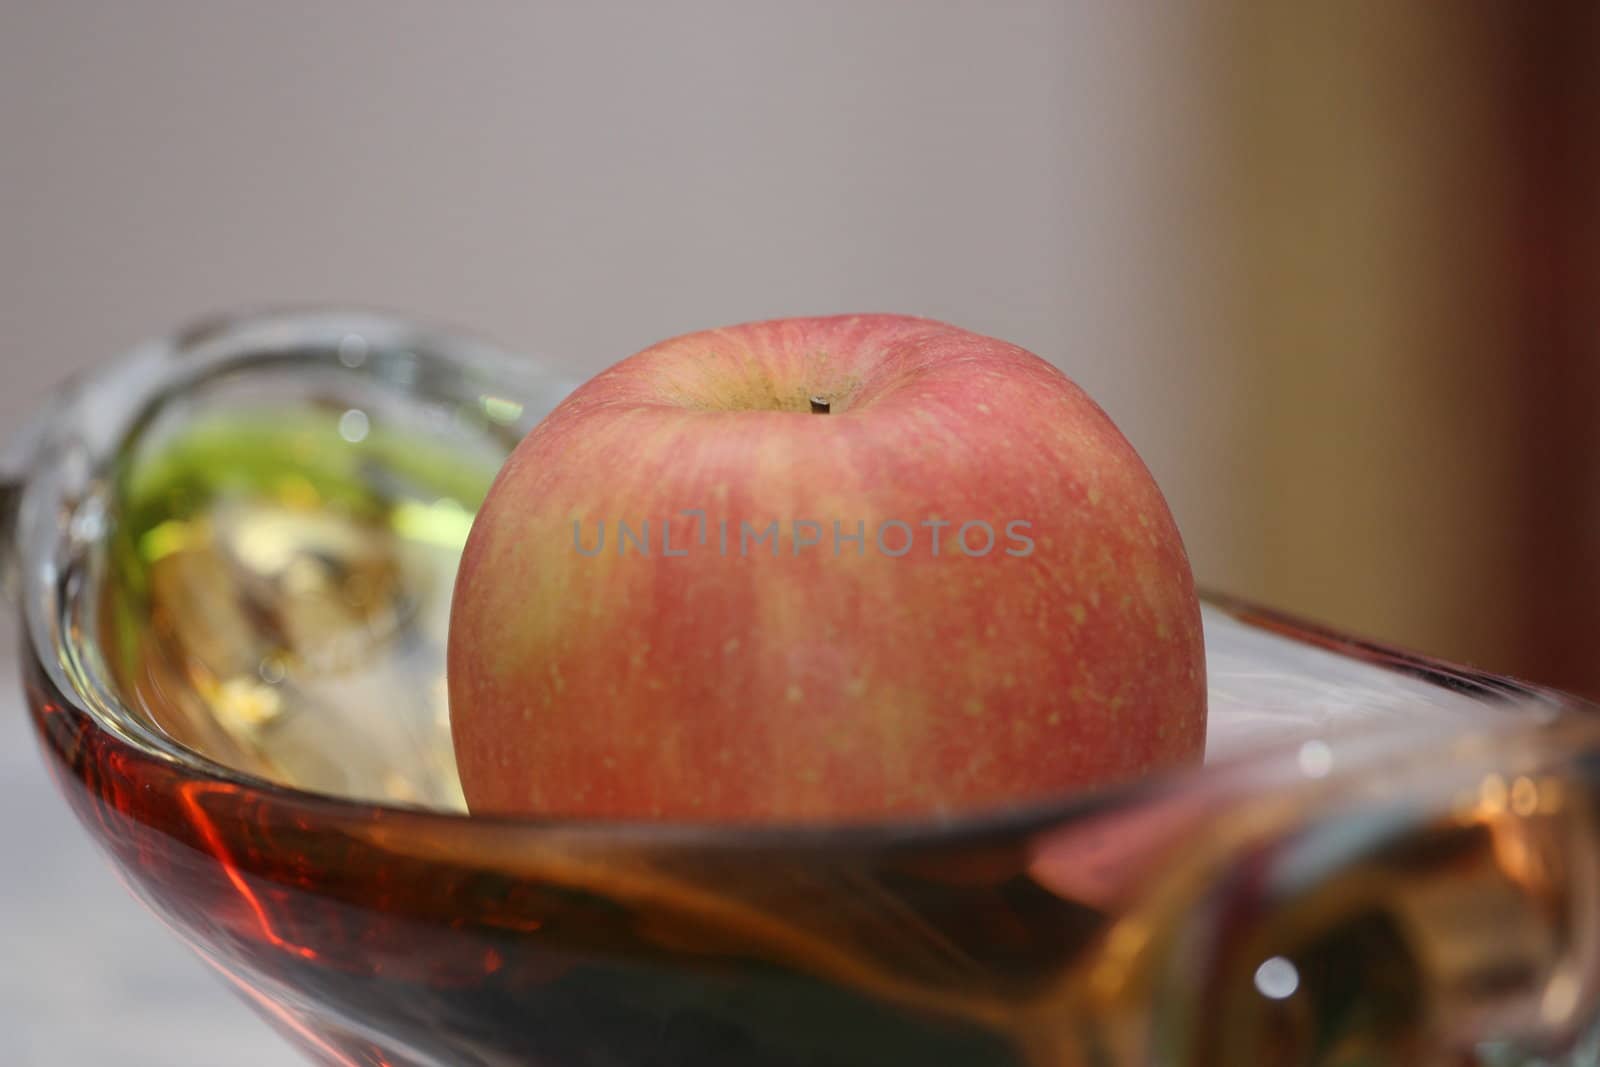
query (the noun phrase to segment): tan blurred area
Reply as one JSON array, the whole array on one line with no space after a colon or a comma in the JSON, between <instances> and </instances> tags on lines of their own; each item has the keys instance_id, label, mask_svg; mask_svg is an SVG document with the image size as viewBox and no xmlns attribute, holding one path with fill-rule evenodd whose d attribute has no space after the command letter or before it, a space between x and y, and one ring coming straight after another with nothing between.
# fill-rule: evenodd
<instances>
[{"instance_id":1,"label":"tan blurred area","mask_svg":"<svg viewBox=\"0 0 1600 1067\"><path fill-rule=\"evenodd\" d=\"M0 434L15 430L49 382L205 312L287 302L378 305L469 326L583 375L669 334L742 319L851 309L930 314L1031 347L1079 379L1123 427L1166 488L1204 584L1446 657L1600 694L1600 331L1593 308L1600 275L1600 32L1582 5L1143 5L895 2L606 4L235 3L0 5Z\"/></svg>"},{"instance_id":2,"label":"tan blurred area","mask_svg":"<svg viewBox=\"0 0 1600 1067\"><path fill-rule=\"evenodd\" d=\"M1600 325L1595 305L1600 272L1600 23L1592 5L1241 5L1225 30L1231 223L1240 264L1227 334L1244 358L1234 366L1250 446L1239 479L1236 589L1357 631L1592 694L1600 693Z\"/></svg>"}]
</instances>

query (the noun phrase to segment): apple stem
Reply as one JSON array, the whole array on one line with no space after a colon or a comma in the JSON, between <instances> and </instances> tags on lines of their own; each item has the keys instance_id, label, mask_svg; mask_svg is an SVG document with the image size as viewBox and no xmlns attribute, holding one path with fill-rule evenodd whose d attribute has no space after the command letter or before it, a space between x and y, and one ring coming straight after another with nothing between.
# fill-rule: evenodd
<instances>
[{"instance_id":1,"label":"apple stem","mask_svg":"<svg viewBox=\"0 0 1600 1067\"><path fill-rule=\"evenodd\" d=\"M810 398L810 409L812 413L819 414L825 414L830 412L831 405L830 401L825 398L818 396L814 396Z\"/></svg>"}]
</instances>

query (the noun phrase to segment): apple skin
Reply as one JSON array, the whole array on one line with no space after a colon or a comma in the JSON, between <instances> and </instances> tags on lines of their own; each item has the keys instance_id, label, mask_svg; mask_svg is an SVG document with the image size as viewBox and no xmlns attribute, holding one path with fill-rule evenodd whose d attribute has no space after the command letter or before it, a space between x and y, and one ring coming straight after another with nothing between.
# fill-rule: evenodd
<instances>
[{"instance_id":1,"label":"apple skin","mask_svg":"<svg viewBox=\"0 0 1600 1067\"><path fill-rule=\"evenodd\" d=\"M1186 551L1160 491L1131 446L1090 398L1052 365L1016 346L922 318L863 315L760 322L677 337L632 356L582 385L525 438L502 469L471 530L458 575L447 651L451 723L461 781L472 812L690 821L849 821L968 812L1027 803L1198 761L1205 745L1206 691L1200 612ZM997 536L987 555L968 555L954 542L959 523L986 520ZM910 525L914 547L899 558L883 554L874 533L889 519ZM616 538L617 521L650 527L649 556ZM778 550L737 537L743 521L758 533L779 520ZM821 543L795 547L794 521L817 521ZM865 525L864 552L833 534ZM949 519L935 557L927 519ZM906 531L886 526L884 546L899 552ZM731 529L727 555L719 551L719 519ZM966 542L976 552L986 539L976 526ZM828 413L812 413L812 397L826 398Z\"/></svg>"}]
</instances>

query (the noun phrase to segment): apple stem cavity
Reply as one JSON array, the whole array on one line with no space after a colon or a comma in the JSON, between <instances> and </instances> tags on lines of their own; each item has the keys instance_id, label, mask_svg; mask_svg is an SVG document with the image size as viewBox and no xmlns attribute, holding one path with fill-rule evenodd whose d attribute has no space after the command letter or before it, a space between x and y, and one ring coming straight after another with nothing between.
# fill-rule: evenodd
<instances>
[{"instance_id":1,"label":"apple stem cavity","mask_svg":"<svg viewBox=\"0 0 1600 1067\"><path fill-rule=\"evenodd\" d=\"M812 396L809 401L811 412L815 414L826 414L830 412L831 408L831 403L828 399L818 396Z\"/></svg>"}]
</instances>

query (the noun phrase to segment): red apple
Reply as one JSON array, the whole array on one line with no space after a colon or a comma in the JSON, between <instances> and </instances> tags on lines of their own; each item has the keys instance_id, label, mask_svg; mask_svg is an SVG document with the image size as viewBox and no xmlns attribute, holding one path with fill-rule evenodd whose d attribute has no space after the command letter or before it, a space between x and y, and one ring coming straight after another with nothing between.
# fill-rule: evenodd
<instances>
[{"instance_id":1,"label":"red apple","mask_svg":"<svg viewBox=\"0 0 1600 1067\"><path fill-rule=\"evenodd\" d=\"M678 337L628 358L579 388L521 442L498 477L471 531L457 580L447 656L452 727L463 786L472 811L694 820L840 820L964 811L1031 801L1198 760L1205 740L1205 672L1198 600L1181 538L1152 476L1103 412L1056 368L1019 347L936 322L900 316L866 315L762 322Z\"/></svg>"}]
</instances>

